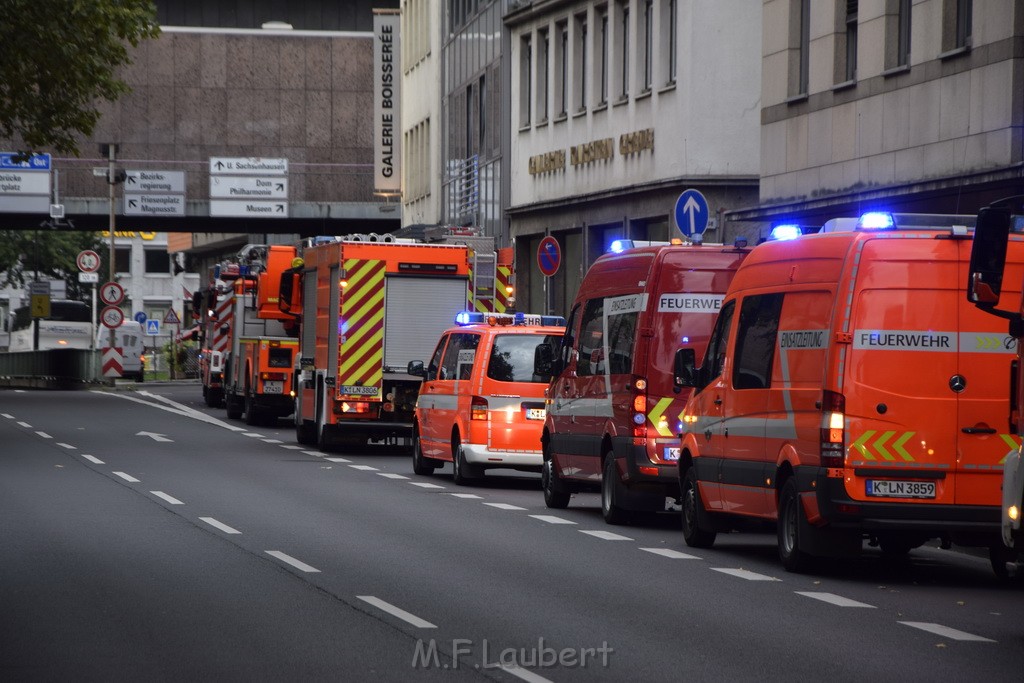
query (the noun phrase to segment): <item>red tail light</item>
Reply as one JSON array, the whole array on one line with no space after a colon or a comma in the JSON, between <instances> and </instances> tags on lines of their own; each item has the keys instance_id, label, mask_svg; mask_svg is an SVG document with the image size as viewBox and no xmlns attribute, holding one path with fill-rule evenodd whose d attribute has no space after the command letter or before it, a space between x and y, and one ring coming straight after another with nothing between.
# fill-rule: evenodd
<instances>
[{"instance_id":1,"label":"red tail light","mask_svg":"<svg viewBox=\"0 0 1024 683\"><path fill-rule=\"evenodd\" d=\"M634 445L642 444L646 436L646 425L647 417L646 413L647 405L647 380L641 377L634 378L632 386L633 392L633 398L632 407L634 412L632 417Z\"/></svg>"},{"instance_id":2,"label":"red tail light","mask_svg":"<svg viewBox=\"0 0 1024 683\"><path fill-rule=\"evenodd\" d=\"M473 396L471 400L471 420L478 421L486 421L488 418L488 403L485 398L477 396Z\"/></svg>"},{"instance_id":3,"label":"red tail light","mask_svg":"<svg viewBox=\"0 0 1024 683\"><path fill-rule=\"evenodd\" d=\"M821 467L844 467L845 455L845 398L842 394L825 390L823 394L822 403L822 417L820 435Z\"/></svg>"}]
</instances>

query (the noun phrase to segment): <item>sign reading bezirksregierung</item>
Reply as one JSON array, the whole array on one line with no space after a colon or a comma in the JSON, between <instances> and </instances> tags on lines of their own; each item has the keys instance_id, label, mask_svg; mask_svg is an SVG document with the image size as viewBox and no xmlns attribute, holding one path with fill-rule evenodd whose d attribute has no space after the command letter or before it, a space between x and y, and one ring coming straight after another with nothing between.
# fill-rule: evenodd
<instances>
[{"instance_id":1,"label":"sign reading bezirksregierung","mask_svg":"<svg viewBox=\"0 0 1024 683\"><path fill-rule=\"evenodd\" d=\"M399 36L400 14L398 9L373 9L374 41L374 126L374 188L378 191L397 192L401 190L400 142L401 138L400 117L400 65Z\"/></svg>"}]
</instances>

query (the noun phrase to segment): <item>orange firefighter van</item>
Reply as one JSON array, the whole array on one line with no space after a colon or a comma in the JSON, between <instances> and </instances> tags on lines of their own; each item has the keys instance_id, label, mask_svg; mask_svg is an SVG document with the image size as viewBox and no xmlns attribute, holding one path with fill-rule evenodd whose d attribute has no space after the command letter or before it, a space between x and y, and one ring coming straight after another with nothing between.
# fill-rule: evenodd
<instances>
[{"instance_id":1,"label":"orange firefighter van","mask_svg":"<svg viewBox=\"0 0 1024 683\"><path fill-rule=\"evenodd\" d=\"M813 556L845 555L860 551L866 537L888 554L901 555L933 538L963 545L990 547L999 542L1000 465L1014 441L1006 420L1014 342L999 321L969 304L965 294L974 217L875 214L829 222L820 232L756 246L734 277L706 349L681 349L674 364L677 385L694 388L685 409L678 474L682 493L684 538L690 546L711 547L718 532L755 519L776 525L781 562L790 571L801 571ZM1009 259L1018 298L1024 267L1024 245L1013 243Z\"/></svg>"},{"instance_id":2,"label":"orange firefighter van","mask_svg":"<svg viewBox=\"0 0 1024 683\"><path fill-rule=\"evenodd\" d=\"M542 437L543 455L542 486L547 507L566 508L574 491L600 486L603 517L610 524L627 522L631 511L658 511L666 509L666 498L677 498L678 421L688 393L672 385L673 356L682 344L702 349L709 336L726 289L748 250L743 241L734 246L666 244L627 245L597 259L584 276L552 369L554 378L548 390L548 410Z\"/></svg>"},{"instance_id":3,"label":"orange firefighter van","mask_svg":"<svg viewBox=\"0 0 1024 683\"><path fill-rule=\"evenodd\" d=\"M564 332L564 319L557 316L463 312L456 317L457 326L444 332L427 366L421 361L409 362L408 373L423 378L416 406L413 448L413 469L416 474L427 475L446 462L452 462L454 483L463 485L481 477L487 468L510 468L539 472L541 467L540 437L545 415L544 392L550 379L550 362L543 371L537 368L537 356L551 358ZM540 347L547 348L547 353L537 353Z\"/></svg>"}]
</instances>

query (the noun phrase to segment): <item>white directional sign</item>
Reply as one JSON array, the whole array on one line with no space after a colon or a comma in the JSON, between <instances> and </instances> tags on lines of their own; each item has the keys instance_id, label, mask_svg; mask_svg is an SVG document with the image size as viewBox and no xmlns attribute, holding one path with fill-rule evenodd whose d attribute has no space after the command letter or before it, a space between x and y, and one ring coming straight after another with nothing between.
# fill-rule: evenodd
<instances>
[{"instance_id":1,"label":"white directional sign","mask_svg":"<svg viewBox=\"0 0 1024 683\"><path fill-rule=\"evenodd\" d=\"M99 274L94 272L80 272L78 275L78 281L81 283L86 283L97 284L99 281Z\"/></svg>"},{"instance_id":2,"label":"white directional sign","mask_svg":"<svg viewBox=\"0 0 1024 683\"><path fill-rule=\"evenodd\" d=\"M50 177L51 159L50 154L34 155L23 161L15 161L17 154L13 152L0 152L0 212L31 213L48 213L50 208Z\"/></svg>"},{"instance_id":3,"label":"white directional sign","mask_svg":"<svg viewBox=\"0 0 1024 683\"><path fill-rule=\"evenodd\" d=\"M149 170L127 170L124 186L125 193L185 193L185 171Z\"/></svg>"},{"instance_id":4,"label":"white directional sign","mask_svg":"<svg viewBox=\"0 0 1024 683\"><path fill-rule=\"evenodd\" d=\"M239 199L288 199L288 179L284 177L267 178L248 176L211 176L210 181L210 198Z\"/></svg>"},{"instance_id":5,"label":"white directional sign","mask_svg":"<svg viewBox=\"0 0 1024 683\"><path fill-rule=\"evenodd\" d=\"M243 158L211 157L209 160L210 166L209 170L210 174L255 175L286 175L288 171L288 160L284 158L255 158L251 157Z\"/></svg>"},{"instance_id":6,"label":"white directional sign","mask_svg":"<svg viewBox=\"0 0 1024 683\"><path fill-rule=\"evenodd\" d=\"M127 194L127 189L124 198L124 215L131 216L185 216L185 195L181 194Z\"/></svg>"},{"instance_id":7,"label":"white directional sign","mask_svg":"<svg viewBox=\"0 0 1024 683\"><path fill-rule=\"evenodd\" d=\"M34 195L43 194L48 196L50 192L50 174L45 172L27 171L29 172L0 170L0 192L7 194L21 194Z\"/></svg>"},{"instance_id":8,"label":"white directional sign","mask_svg":"<svg viewBox=\"0 0 1024 683\"><path fill-rule=\"evenodd\" d=\"M210 217L251 217L288 218L288 201L264 201L210 200Z\"/></svg>"}]
</instances>

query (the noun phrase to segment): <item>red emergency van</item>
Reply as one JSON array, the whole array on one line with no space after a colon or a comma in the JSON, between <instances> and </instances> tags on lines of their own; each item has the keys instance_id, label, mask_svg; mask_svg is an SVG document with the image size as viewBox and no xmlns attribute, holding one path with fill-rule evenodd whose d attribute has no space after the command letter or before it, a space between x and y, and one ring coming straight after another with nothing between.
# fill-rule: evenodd
<instances>
[{"instance_id":1,"label":"red emergency van","mask_svg":"<svg viewBox=\"0 0 1024 683\"><path fill-rule=\"evenodd\" d=\"M634 511L665 511L667 498L678 498L677 472L679 420L688 393L672 385L673 356L681 345L704 348L727 287L749 251L744 240L732 246L709 244L634 244L627 241L595 261L586 274L570 312L568 324L553 365L554 378L548 392L548 410L543 432L544 464L541 482L547 507L565 508L573 492L600 487L603 518L612 525L627 522Z\"/></svg>"}]
</instances>

